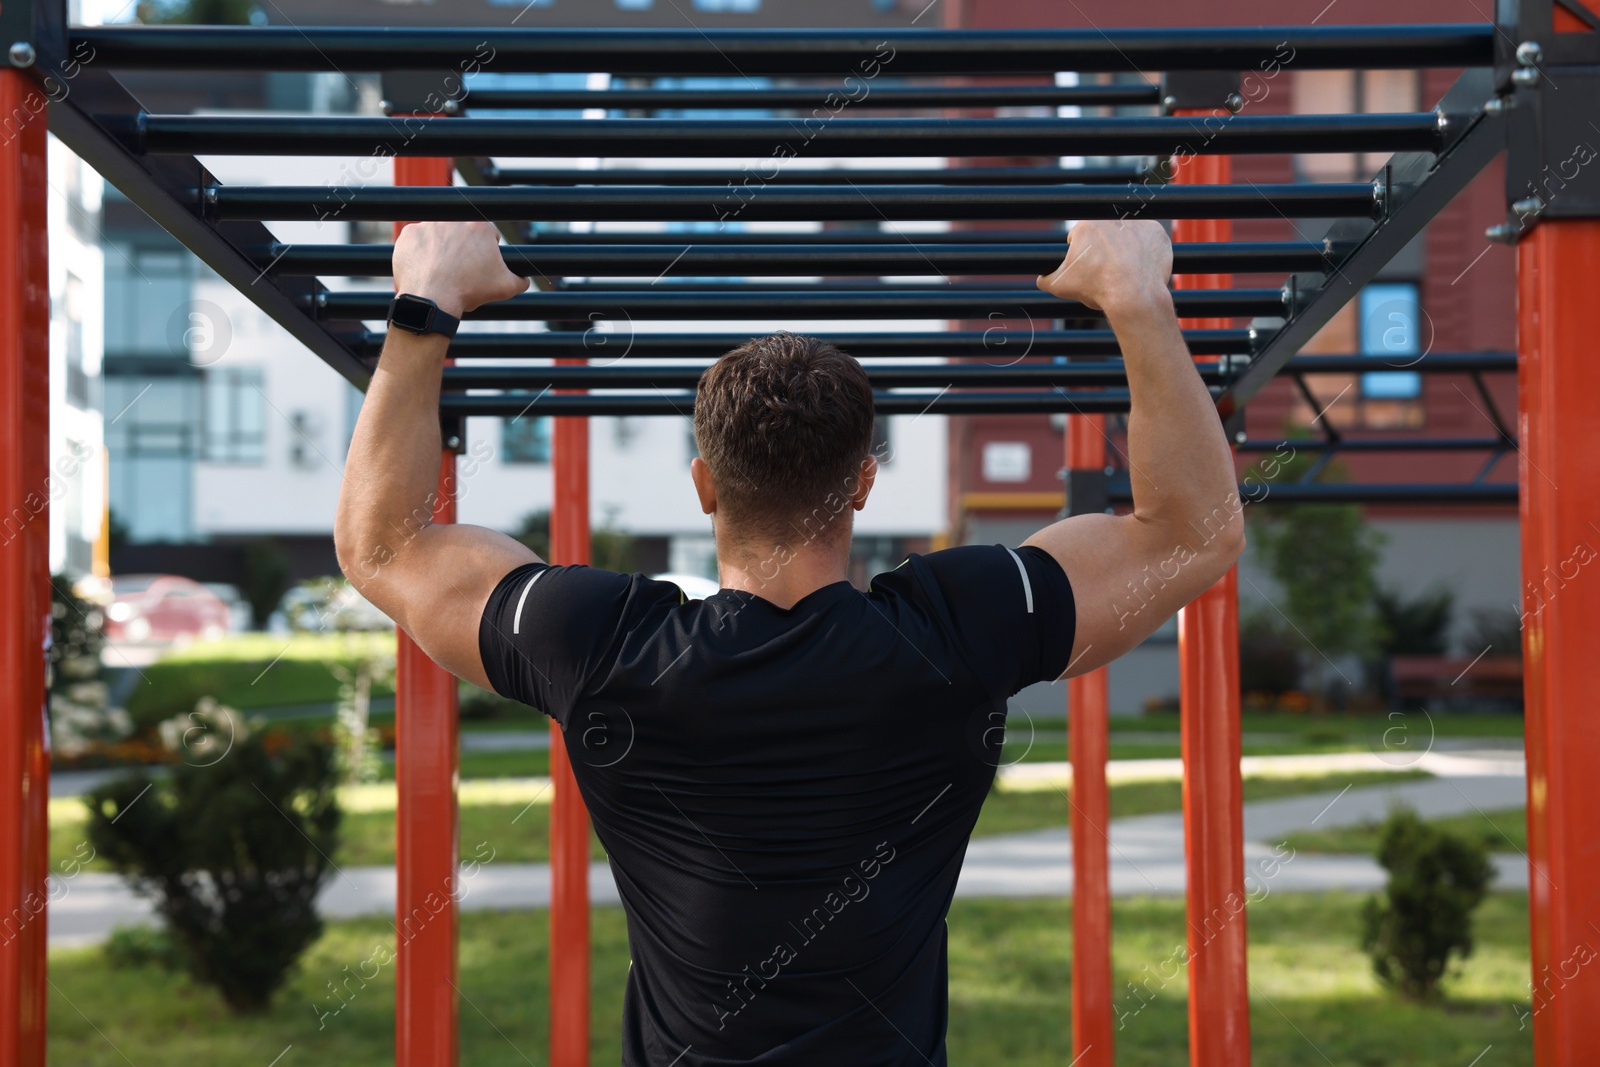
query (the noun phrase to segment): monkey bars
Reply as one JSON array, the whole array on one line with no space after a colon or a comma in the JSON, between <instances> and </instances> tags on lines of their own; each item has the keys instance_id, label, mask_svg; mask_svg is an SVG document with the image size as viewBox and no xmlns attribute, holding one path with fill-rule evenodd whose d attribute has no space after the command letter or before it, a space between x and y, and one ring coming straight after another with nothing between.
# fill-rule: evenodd
<instances>
[{"instance_id":1,"label":"monkey bars","mask_svg":"<svg viewBox=\"0 0 1600 1067\"><path fill-rule=\"evenodd\" d=\"M563 563L587 558L587 415L688 414L703 363L746 338L737 332L671 333L661 321L909 319L962 325L829 334L868 364L880 412L1065 412L1070 509L1098 511L1127 498L1126 482L1106 469L1100 416L1126 413L1130 401L1115 339L1090 309L1045 298L1030 286L1063 252L1062 217L1180 219L1175 261L1186 338L1223 417L1231 417L1277 375L1371 369L1370 357L1299 357L1298 350L1510 142L1507 241L1526 236L1520 254L1521 490L1485 477L1514 440L1495 415L1497 436L1433 439L1422 446L1490 456L1478 479L1462 485L1273 485L1271 500L1521 503L1525 574L1542 575L1584 538L1595 491L1595 366L1584 348L1599 326L1586 285L1600 272L1600 178L1560 171L1557 151L1597 118L1600 21L1573 0L1502 2L1498 24L1153 30L881 31L69 27L62 0L9 0L0 11L13 68L0 71L0 105L22 125L0 148L0 213L14 238L0 262L7 448L0 450L0 505L20 531L1 556L0 913L21 916L45 890L41 622L48 592L33 490L46 480L42 111L58 136L217 273L352 383L364 388L380 351L387 292L328 288L319 278L387 276L391 245L286 245L263 222L490 218L510 237L505 260L541 290L477 311L471 319L543 323L521 333L461 332L452 347L441 412L456 450L465 414L556 415L553 556ZM1600 594L1574 584L1529 636L1530 852L1535 868L1533 904L1535 976L1562 962L1600 916L1600 869L1582 833L1599 743L1584 644L1600 631ZM1185 615L1185 750L1192 917L1240 890L1232 590L1220 589ZM1104 849L1104 672L1073 682L1076 1053L1086 1065L1111 1063L1109 930ZM454 870L454 683L412 648L404 654L400 696L401 908ZM387 116L149 114L116 78L118 70L384 71ZM587 822L557 737L553 754L552 1064L587 1063ZM1416 114L1254 115L1214 72L1302 69L1467 68L1436 108ZM449 924L399 957L398 1059L408 1067L445 1067L457 1061L453 904ZM1195 1064L1248 1062L1242 923L1192 971L1190 1053ZM43 1064L44 940L39 920L0 948L0 1063ZM394 188L357 178L320 187L223 185L197 155L395 155ZM476 72L727 76L730 61L765 79L804 77L838 82L719 90L628 87L584 92L469 87ZM1258 186L1229 181L1225 157L1245 153L1394 152L1370 182ZM1585 1028L1600 1011L1600 972L1582 971L1535 1018L1541 1067L1583 1064ZM1071 117L867 116L862 111L1047 106L1159 106L1162 113ZM1168 71L1163 85L950 85L937 79L1125 71ZM1225 220L1282 216L1307 223L1305 241L1233 242ZM1506 354L1429 354L1406 370L1474 375L1512 369ZM890 233L888 221L986 223L1046 218L1052 229ZM1417 441L1326 435L1308 451L1406 451ZM796 117L659 118L615 112L799 110ZM554 118L484 113L578 107L606 117ZM662 161L744 155L755 163L672 168ZM550 228L567 221L641 224L600 234ZM811 223L806 234L742 230L760 220ZM601 169L547 162L577 156L640 161ZM439 521L450 519L450 454L442 457ZM507 158L534 144L546 162L524 167ZM1271 288L1234 287L1236 273L1271 277ZM1066 156L1146 157L1061 167ZM891 162L905 156L945 158L942 168ZM1243 439L1246 454L1275 444Z\"/></svg>"}]
</instances>

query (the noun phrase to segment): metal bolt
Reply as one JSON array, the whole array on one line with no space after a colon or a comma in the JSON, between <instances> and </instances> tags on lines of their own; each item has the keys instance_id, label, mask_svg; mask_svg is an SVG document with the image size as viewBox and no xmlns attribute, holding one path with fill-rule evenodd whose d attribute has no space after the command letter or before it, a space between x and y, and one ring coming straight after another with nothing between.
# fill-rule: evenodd
<instances>
[{"instance_id":1,"label":"metal bolt","mask_svg":"<svg viewBox=\"0 0 1600 1067\"><path fill-rule=\"evenodd\" d=\"M454 99L447 99L442 106L442 112L447 115L455 115L460 114L462 110L460 102Z\"/></svg>"},{"instance_id":2,"label":"metal bolt","mask_svg":"<svg viewBox=\"0 0 1600 1067\"><path fill-rule=\"evenodd\" d=\"M1110 477L1115 474L1115 467L1109 464L1105 466L1104 471L1105 476Z\"/></svg>"},{"instance_id":3,"label":"metal bolt","mask_svg":"<svg viewBox=\"0 0 1600 1067\"><path fill-rule=\"evenodd\" d=\"M1498 243L1511 244L1515 242L1516 228L1507 223L1502 223L1489 227L1485 232L1485 236L1489 241Z\"/></svg>"},{"instance_id":4,"label":"metal bolt","mask_svg":"<svg viewBox=\"0 0 1600 1067\"><path fill-rule=\"evenodd\" d=\"M21 68L31 67L34 63L36 58L34 48L27 42L15 42L9 48L9 58L12 65Z\"/></svg>"},{"instance_id":5,"label":"metal bolt","mask_svg":"<svg viewBox=\"0 0 1600 1067\"><path fill-rule=\"evenodd\" d=\"M1380 176L1372 182L1373 196L1373 205L1375 213L1383 211L1386 205L1387 191L1387 184L1384 177Z\"/></svg>"},{"instance_id":6,"label":"metal bolt","mask_svg":"<svg viewBox=\"0 0 1600 1067\"><path fill-rule=\"evenodd\" d=\"M1485 116L1498 117L1504 114L1507 109L1508 103L1506 99L1497 96L1486 102L1483 109Z\"/></svg>"},{"instance_id":7,"label":"metal bolt","mask_svg":"<svg viewBox=\"0 0 1600 1067\"><path fill-rule=\"evenodd\" d=\"M1542 60L1542 48L1536 41L1524 41L1517 46L1515 54L1518 63L1525 67L1536 67Z\"/></svg>"},{"instance_id":8,"label":"metal bolt","mask_svg":"<svg viewBox=\"0 0 1600 1067\"><path fill-rule=\"evenodd\" d=\"M1243 444L1247 441L1248 437L1247 433L1243 429L1235 432L1234 439L1237 444Z\"/></svg>"},{"instance_id":9,"label":"metal bolt","mask_svg":"<svg viewBox=\"0 0 1600 1067\"><path fill-rule=\"evenodd\" d=\"M1286 306L1291 304L1293 300L1293 291L1289 286L1285 285L1281 289L1280 293L1281 301Z\"/></svg>"},{"instance_id":10,"label":"metal bolt","mask_svg":"<svg viewBox=\"0 0 1600 1067\"><path fill-rule=\"evenodd\" d=\"M1521 217L1536 217L1546 208L1544 203L1538 196L1529 196L1512 203L1512 210Z\"/></svg>"},{"instance_id":11,"label":"metal bolt","mask_svg":"<svg viewBox=\"0 0 1600 1067\"><path fill-rule=\"evenodd\" d=\"M380 111L385 115L391 115L393 112L393 104L391 100L384 99L379 102Z\"/></svg>"},{"instance_id":12,"label":"metal bolt","mask_svg":"<svg viewBox=\"0 0 1600 1067\"><path fill-rule=\"evenodd\" d=\"M215 205L219 199L219 190L217 186L213 185L205 187L203 194L206 203L210 205Z\"/></svg>"},{"instance_id":13,"label":"metal bolt","mask_svg":"<svg viewBox=\"0 0 1600 1067\"><path fill-rule=\"evenodd\" d=\"M1163 111L1169 114L1176 110L1179 102L1177 97L1173 95L1167 95L1162 100Z\"/></svg>"},{"instance_id":14,"label":"metal bolt","mask_svg":"<svg viewBox=\"0 0 1600 1067\"><path fill-rule=\"evenodd\" d=\"M1237 93L1230 93L1225 99L1224 104L1225 108L1231 113L1236 114L1243 110L1244 101L1241 95Z\"/></svg>"},{"instance_id":15,"label":"metal bolt","mask_svg":"<svg viewBox=\"0 0 1600 1067\"><path fill-rule=\"evenodd\" d=\"M451 435L444 440L444 447L451 451L456 451L460 450L462 443L461 438L457 435Z\"/></svg>"},{"instance_id":16,"label":"metal bolt","mask_svg":"<svg viewBox=\"0 0 1600 1067\"><path fill-rule=\"evenodd\" d=\"M1532 88L1540 82L1540 73L1537 68L1525 67L1512 72L1511 79L1516 86L1524 88Z\"/></svg>"}]
</instances>

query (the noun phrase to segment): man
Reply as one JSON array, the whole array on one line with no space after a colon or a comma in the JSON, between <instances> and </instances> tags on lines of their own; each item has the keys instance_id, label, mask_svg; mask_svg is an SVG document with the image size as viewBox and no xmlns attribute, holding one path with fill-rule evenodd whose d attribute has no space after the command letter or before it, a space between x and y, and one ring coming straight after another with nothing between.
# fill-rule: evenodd
<instances>
[{"instance_id":1,"label":"man","mask_svg":"<svg viewBox=\"0 0 1600 1067\"><path fill-rule=\"evenodd\" d=\"M1018 547L966 546L914 557L858 593L845 579L852 514L866 505L875 475L872 390L859 364L828 344L783 333L755 340L724 356L701 378L695 407L693 485L715 534L722 591L691 602L672 584L578 566L548 567L519 542L484 528L428 524L440 450L437 410L446 336L391 329L351 444L335 532L341 565L353 583L449 671L542 710L562 728L582 794L613 869L627 916L632 961L624 1001L623 1063L633 1065L910 1065L946 1063L946 916L970 833L995 774L1008 697L1029 684L1090 671L1130 649L1231 567L1244 545L1234 469L1217 414L1184 346L1167 288L1172 249L1156 222L1079 223L1064 261L1039 287L1101 310L1120 338L1132 394L1127 444L1135 503L1131 515L1079 515L1047 526ZM521 292L527 284L505 269L489 224L417 224L402 232L394 253L395 287L452 315Z\"/></svg>"}]
</instances>

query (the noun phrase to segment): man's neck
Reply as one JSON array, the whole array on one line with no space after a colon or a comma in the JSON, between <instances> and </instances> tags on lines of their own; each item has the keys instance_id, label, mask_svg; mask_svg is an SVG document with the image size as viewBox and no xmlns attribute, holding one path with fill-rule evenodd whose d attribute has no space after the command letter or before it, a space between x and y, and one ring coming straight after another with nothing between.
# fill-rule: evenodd
<instances>
[{"instance_id":1,"label":"man's neck","mask_svg":"<svg viewBox=\"0 0 1600 1067\"><path fill-rule=\"evenodd\" d=\"M790 608L808 594L824 587L847 579L848 541L841 545L812 543L797 549L782 545L772 546L768 551L727 551L720 536L718 542L719 582L723 588L742 590L756 595L781 608Z\"/></svg>"}]
</instances>

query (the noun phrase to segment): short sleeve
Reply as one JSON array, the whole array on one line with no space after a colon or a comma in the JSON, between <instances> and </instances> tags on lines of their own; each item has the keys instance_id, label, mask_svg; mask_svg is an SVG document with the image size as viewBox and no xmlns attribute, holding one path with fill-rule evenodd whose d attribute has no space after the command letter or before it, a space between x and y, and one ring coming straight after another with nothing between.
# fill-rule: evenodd
<instances>
[{"instance_id":1,"label":"short sleeve","mask_svg":"<svg viewBox=\"0 0 1600 1067\"><path fill-rule=\"evenodd\" d=\"M972 545L943 550L911 560L922 581L935 585L946 630L987 691L1002 699L1036 682L1057 680L1068 666L1075 634L1076 616L1074 595L1064 570L1049 553L1035 546Z\"/></svg>"},{"instance_id":2,"label":"short sleeve","mask_svg":"<svg viewBox=\"0 0 1600 1067\"><path fill-rule=\"evenodd\" d=\"M486 675L496 693L531 705L562 724L592 678L608 667L628 622L657 601L679 603L682 594L671 584L584 566L556 566L536 562L515 569L503 578L490 596L480 624L479 650Z\"/></svg>"}]
</instances>

